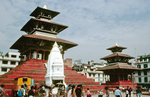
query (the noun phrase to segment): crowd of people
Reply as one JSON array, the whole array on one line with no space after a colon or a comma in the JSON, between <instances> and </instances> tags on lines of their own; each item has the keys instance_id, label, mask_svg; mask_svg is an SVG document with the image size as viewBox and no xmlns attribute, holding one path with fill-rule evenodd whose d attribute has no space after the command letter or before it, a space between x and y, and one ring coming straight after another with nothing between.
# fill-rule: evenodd
<instances>
[{"instance_id":1,"label":"crowd of people","mask_svg":"<svg viewBox=\"0 0 150 97\"><path fill-rule=\"evenodd\" d=\"M80 83L79 85L72 85L71 84L66 87L66 96L65 97L91 97L91 92L90 92L90 89L88 88L85 91ZM86 92L85 92L86 91Z\"/></svg>"},{"instance_id":2,"label":"crowd of people","mask_svg":"<svg viewBox=\"0 0 150 97\"><path fill-rule=\"evenodd\" d=\"M91 97L91 94L89 89L85 90L88 92L85 93L82 88L82 85L81 84L77 85L73 85L69 84L65 89L65 86L63 85L59 85L55 84L57 85L52 84L50 87L44 85L36 86L38 85L33 86L29 89L27 85L22 85L20 89L17 91L12 90L11 92L7 93L5 92L4 85L1 85L0 90L0 97L83 97L83 96L85 97L87 94L87 97Z\"/></svg>"},{"instance_id":3,"label":"crowd of people","mask_svg":"<svg viewBox=\"0 0 150 97\"><path fill-rule=\"evenodd\" d=\"M113 93L115 96L116 97L122 97L122 91L118 88L120 87L116 87L116 88L113 92ZM133 91L131 87L129 88L128 86L126 90L125 88L125 97L133 97L131 95L133 94L131 92ZM142 90L141 86L138 86L136 90L136 93L137 97L143 97L141 96L142 94ZM106 93L106 97L110 97L110 95L108 87L105 87ZM103 97L103 95L100 95L100 97Z\"/></svg>"},{"instance_id":4,"label":"crowd of people","mask_svg":"<svg viewBox=\"0 0 150 97\"><path fill-rule=\"evenodd\" d=\"M37 85L33 86L29 89L28 89L27 85L22 85L20 89L17 91L11 90L13 91L6 94L4 89L4 85L1 85L0 90L0 97L92 97L92 93L91 93L89 88L88 87L85 91L85 89L83 89L82 84L74 85L73 83L72 85L70 84L66 87L63 85L59 85L55 84L57 85L52 84L49 88L49 86L42 85L38 86ZM121 88L117 87L116 88L113 92L115 96L116 97L122 97L122 92L124 91L119 89ZM126 97L132 97L132 91L133 91L131 87L127 87L124 92L125 92ZM136 90L137 97L141 97L142 93L142 90L141 86L138 86ZM106 97L110 97L110 94L109 89L110 88L106 87L105 88ZM104 93L104 92L105 91L101 90L100 89L98 97L103 97Z\"/></svg>"}]
</instances>

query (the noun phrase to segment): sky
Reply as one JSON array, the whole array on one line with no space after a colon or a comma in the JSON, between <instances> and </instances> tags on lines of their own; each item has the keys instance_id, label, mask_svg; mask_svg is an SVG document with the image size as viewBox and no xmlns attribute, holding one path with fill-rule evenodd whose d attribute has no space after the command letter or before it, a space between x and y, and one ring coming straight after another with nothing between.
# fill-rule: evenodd
<instances>
[{"instance_id":1,"label":"sky","mask_svg":"<svg viewBox=\"0 0 150 97\"><path fill-rule=\"evenodd\" d=\"M150 9L149 4L150 6L150 0L0 0L0 50L5 54L7 51L13 51L9 49L22 35L27 33L20 31L20 30L29 19L31 18L30 13L38 6L42 7L46 4L48 9L60 12L60 14L51 21L58 23L69 26L68 28L61 32L57 37L67 40L71 41L78 44L78 46L70 49L65 52L65 58L71 58L74 60L81 60L86 63L87 61L94 60L94 62L102 62L101 58L112 53L106 49L110 47L115 45L116 43L121 46L127 47L128 48L122 52L134 57L141 55L150 54Z\"/></svg>"}]
</instances>

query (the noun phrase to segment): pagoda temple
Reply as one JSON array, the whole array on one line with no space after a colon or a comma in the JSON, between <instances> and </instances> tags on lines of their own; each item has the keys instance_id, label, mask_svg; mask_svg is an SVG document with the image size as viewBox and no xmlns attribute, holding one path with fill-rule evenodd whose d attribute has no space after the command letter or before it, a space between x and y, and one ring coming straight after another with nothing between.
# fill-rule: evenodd
<instances>
[{"instance_id":1,"label":"pagoda temple","mask_svg":"<svg viewBox=\"0 0 150 97\"><path fill-rule=\"evenodd\" d=\"M18 50L21 54L22 61L21 64L11 70L3 75L0 75L0 85L2 85L3 83L6 92L8 93L13 90L12 89L16 91L22 87L20 86L25 83L28 87L29 88L34 85L45 84L45 80L46 76L50 74L46 74L47 72L46 64L51 51L53 51L52 49L55 42L56 42L61 54L64 55L64 52L69 49L73 47L77 46L77 44L57 37L58 34L69 26L64 25L52 22L51 19L53 19L57 14L58 16L59 12L54 11L46 9L46 8L37 7L31 14L30 16L32 16L36 18L32 18L22 27L21 31L27 32L26 33L26 34L21 36L10 48L10 49L14 49ZM62 76L62 78L68 86L68 84L75 84L77 84L75 85L82 83L84 89L90 88L91 91L96 92L102 88L98 82L94 82L94 80L92 79L88 79L87 77L72 70L72 68L66 65L63 66L65 78ZM55 61L56 60L52 61L55 62Z\"/></svg>"},{"instance_id":2,"label":"pagoda temple","mask_svg":"<svg viewBox=\"0 0 150 97\"><path fill-rule=\"evenodd\" d=\"M66 50L75 46L77 46L77 44L60 38L57 38L57 34L58 34L69 26L67 26L64 25L52 22L51 19L53 19L57 14L58 16L59 12L54 11L44 8L38 7L29 15L34 17L36 18L32 18L22 27L21 31L23 31L27 33L28 34L24 35L17 40L10 48L11 49L18 49L21 54L23 58L24 56L26 60L31 59L36 59L47 60L51 49L52 49L52 45L56 42L58 43L60 50L61 48L61 52L63 55Z\"/></svg>"},{"instance_id":3,"label":"pagoda temple","mask_svg":"<svg viewBox=\"0 0 150 97\"><path fill-rule=\"evenodd\" d=\"M58 16L59 12L54 11L44 8L38 7L29 15L34 17L36 18L32 18L22 27L21 31L23 31L27 33L27 34L21 36L10 48L10 49L14 49L19 50L22 60L21 65L19 65L15 68L14 68L9 72L1 76L0 81L1 85L3 81L3 83L5 86L5 88L12 89L16 90L20 88L22 84L26 83L29 87L29 88L33 85L33 81L35 83L45 83L46 67L44 64L48 59L49 53L50 53L55 42L57 42L58 48L60 49L60 53L63 55L66 50L75 46L77 46L77 44L60 38L57 38L57 35L62 31L68 27L64 25L52 22L51 19L53 19L57 14ZM9 85L8 83L9 81Z\"/></svg>"},{"instance_id":4,"label":"pagoda temple","mask_svg":"<svg viewBox=\"0 0 150 97\"><path fill-rule=\"evenodd\" d=\"M102 84L110 88L116 88L116 86L122 87L125 88L128 86L134 88L132 87L136 87L136 85L138 84L134 83L134 76L133 72L136 70L138 70L138 68L131 66L131 64L129 62L130 59L133 59L133 57L125 54L120 53L125 49L128 49L125 47L123 47L116 44L116 45L109 48L106 50L111 50L113 54L111 54L100 59L107 61L107 66L103 67L97 70L102 71L103 71L105 75L105 77L106 83Z\"/></svg>"}]
</instances>

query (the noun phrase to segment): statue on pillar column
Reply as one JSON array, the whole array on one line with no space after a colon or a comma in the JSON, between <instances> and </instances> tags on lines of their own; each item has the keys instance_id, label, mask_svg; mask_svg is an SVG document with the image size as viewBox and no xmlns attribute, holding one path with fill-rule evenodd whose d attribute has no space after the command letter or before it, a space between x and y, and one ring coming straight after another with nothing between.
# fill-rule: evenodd
<instances>
[{"instance_id":1,"label":"statue on pillar column","mask_svg":"<svg viewBox=\"0 0 150 97\"><path fill-rule=\"evenodd\" d=\"M133 77L132 80L133 78L133 83L135 83L135 73L133 73Z\"/></svg>"},{"instance_id":2,"label":"statue on pillar column","mask_svg":"<svg viewBox=\"0 0 150 97\"><path fill-rule=\"evenodd\" d=\"M131 76L132 75L128 74L128 81L131 81Z\"/></svg>"}]
</instances>

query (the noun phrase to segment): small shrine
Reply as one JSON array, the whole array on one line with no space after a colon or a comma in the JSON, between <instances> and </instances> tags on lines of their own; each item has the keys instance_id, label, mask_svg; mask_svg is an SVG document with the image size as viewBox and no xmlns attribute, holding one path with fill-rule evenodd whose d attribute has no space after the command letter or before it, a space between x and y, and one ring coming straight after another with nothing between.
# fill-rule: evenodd
<instances>
[{"instance_id":1,"label":"small shrine","mask_svg":"<svg viewBox=\"0 0 150 97\"><path fill-rule=\"evenodd\" d=\"M109 50L114 54L111 54L100 59L107 61L107 65L104 67L98 69L99 71L103 71L105 75L105 77L106 83L102 84L110 88L116 88L116 86L122 87L125 88L128 86L132 87L136 87L136 85L138 84L134 83L134 74L133 72L139 69L137 68L132 66L129 62L130 59L133 59L133 57L126 54L122 54L122 52L124 49L128 49L125 47L123 47L116 44L116 45L107 49L108 50Z\"/></svg>"},{"instance_id":2,"label":"small shrine","mask_svg":"<svg viewBox=\"0 0 150 97\"><path fill-rule=\"evenodd\" d=\"M64 79L65 78L64 71L64 65L62 55L60 52L60 51L56 42L55 42L51 51L49 55L48 61L47 64L47 73L45 77L45 81L47 82L45 82L47 86L51 86L53 84L60 83L65 84Z\"/></svg>"}]
</instances>

